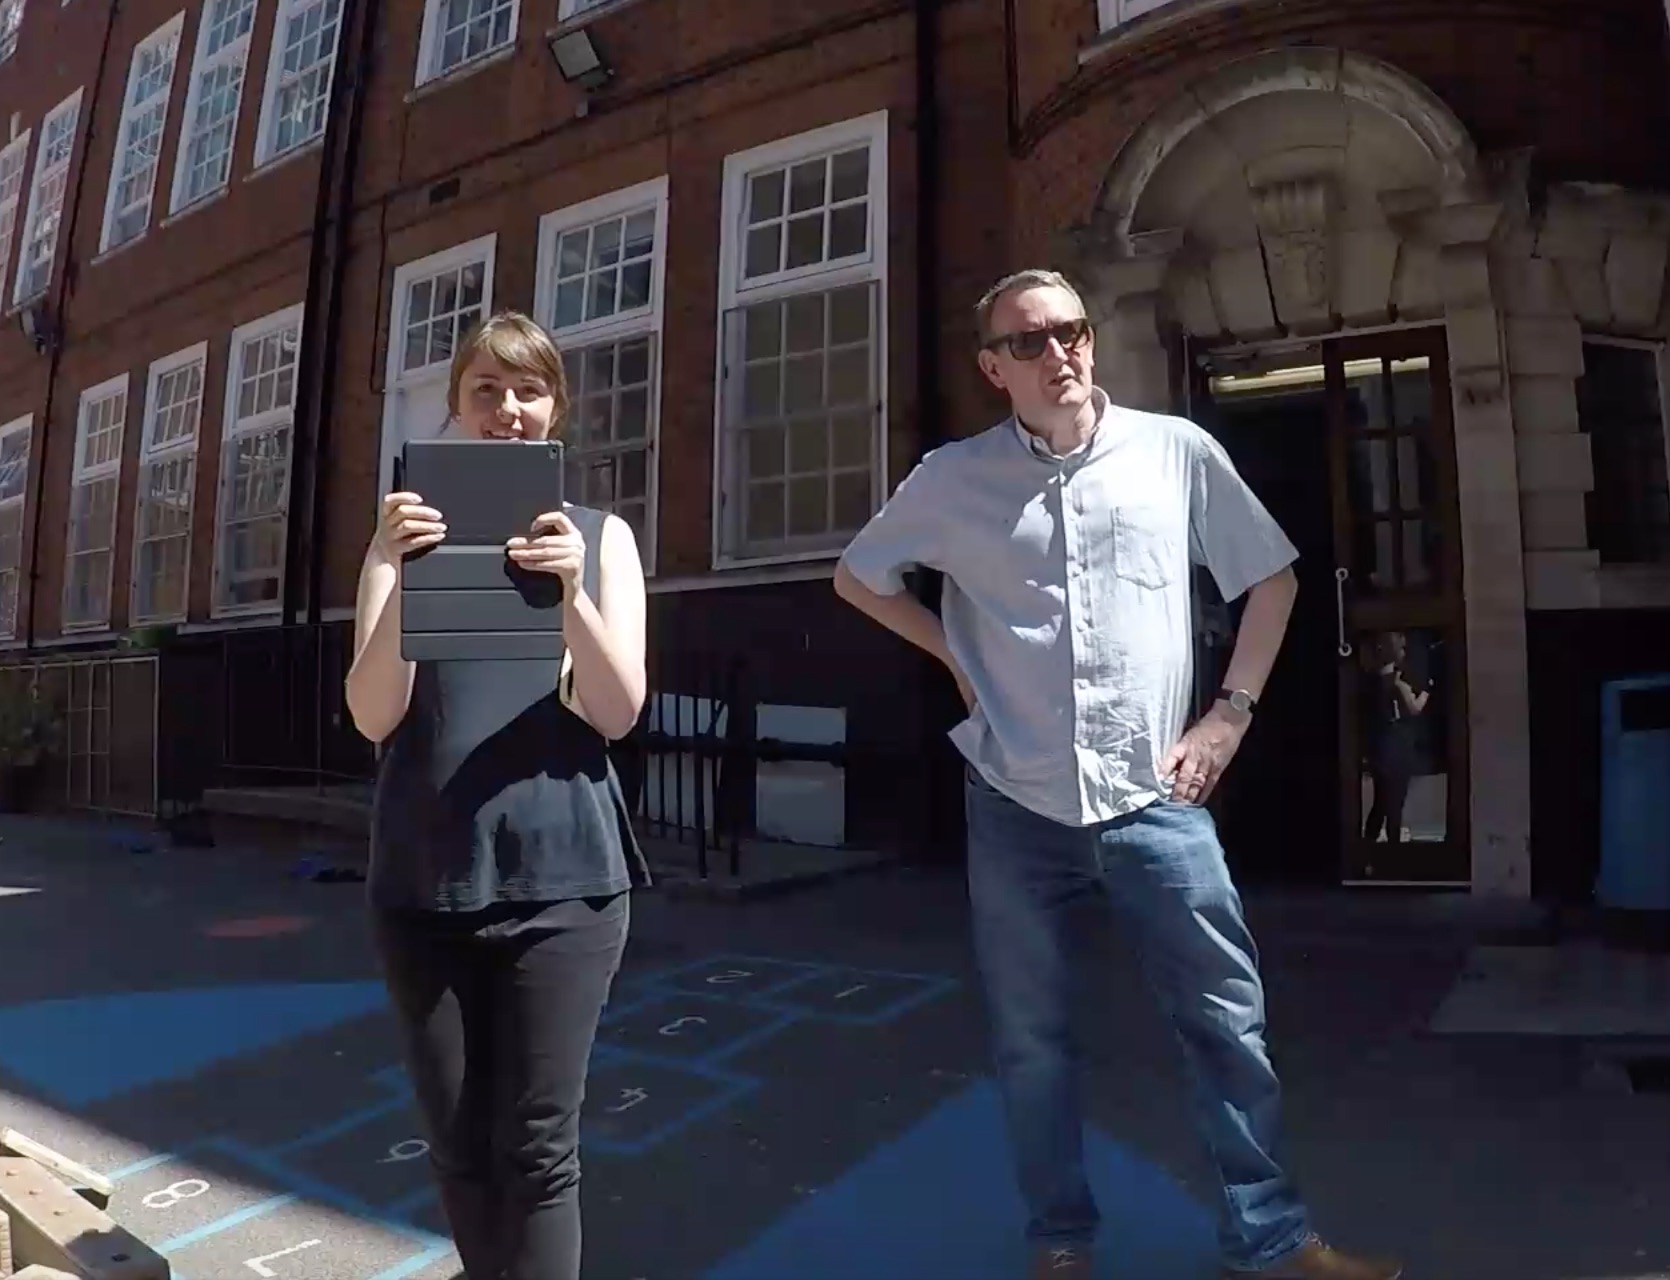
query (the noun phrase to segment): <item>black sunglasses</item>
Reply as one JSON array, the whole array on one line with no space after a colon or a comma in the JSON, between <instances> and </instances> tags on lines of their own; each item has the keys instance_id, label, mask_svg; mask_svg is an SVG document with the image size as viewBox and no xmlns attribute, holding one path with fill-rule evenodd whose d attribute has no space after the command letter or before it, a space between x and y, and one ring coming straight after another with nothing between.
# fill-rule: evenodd
<instances>
[{"instance_id":1,"label":"black sunglasses","mask_svg":"<svg viewBox=\"0 0 1670 1280\"><path fill-rule=\"evenodd\" d=\"M1077 350L1087 342L1091 333L1091 323L1086 317L1059 323L1044 328L997 336L984 343L982 349L995 350L1001 347L1006 348L1012 357L1021 361L1033 361L1044 355L1052 338L1068 353Z\"/></svg>"}]
</instances>

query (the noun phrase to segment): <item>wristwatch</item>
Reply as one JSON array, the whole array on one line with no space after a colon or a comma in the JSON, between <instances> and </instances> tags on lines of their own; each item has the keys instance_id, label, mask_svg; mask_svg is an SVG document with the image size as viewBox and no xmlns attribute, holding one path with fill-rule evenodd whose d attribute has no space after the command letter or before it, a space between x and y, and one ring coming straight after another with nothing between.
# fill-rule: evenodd
<instances>
[{"instance_id":1,"label":"wristwatch","mask_svg":"<svg viewBox=\"0 0 1670 1280\"><path fill-rule=\"evenodd\" d=\"M1239 713L1249 715L1256 709L1257 702L1250 693L1244 690L1231 690L1227 688L1220 688L1217 695L1219 700L1227 701L1232 708Z\"/></svg>"}]
</instances>

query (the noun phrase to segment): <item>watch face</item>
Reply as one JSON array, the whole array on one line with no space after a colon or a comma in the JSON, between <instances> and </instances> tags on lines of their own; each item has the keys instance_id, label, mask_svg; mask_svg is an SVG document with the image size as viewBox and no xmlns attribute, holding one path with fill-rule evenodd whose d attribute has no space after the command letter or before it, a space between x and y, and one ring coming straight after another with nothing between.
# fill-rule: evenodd
<instances>
[{"instance_id":1,"label":"watch face","mask_svg":"<svg viewBox=\"0 0 1670 1280\"><path fill-rule=\"evenodd\" d=\"M1250 711L1253 704L1249 695L1243 691L1235 691L1230 694L1229 701L1231 706L1236 710L1244 713Z\"/></svg>"}]
</instances>

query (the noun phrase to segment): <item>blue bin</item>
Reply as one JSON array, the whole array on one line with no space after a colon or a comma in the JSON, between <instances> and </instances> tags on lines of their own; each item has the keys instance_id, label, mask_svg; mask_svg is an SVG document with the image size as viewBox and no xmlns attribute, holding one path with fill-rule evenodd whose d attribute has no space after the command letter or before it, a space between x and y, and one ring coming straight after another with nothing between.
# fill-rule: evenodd
<instances>
[{"instance_id":1,"label":"blue bin","mask_svg":"<svg viewBox=\"0 0 1670 1280\"><path fill-rule=\"evenodd\" d=\"M1602 685L1600 867L1596 885L1596 902L1606 908L1670 912L1670 673L1608 681Z\"/></svg>"}]
</instances>

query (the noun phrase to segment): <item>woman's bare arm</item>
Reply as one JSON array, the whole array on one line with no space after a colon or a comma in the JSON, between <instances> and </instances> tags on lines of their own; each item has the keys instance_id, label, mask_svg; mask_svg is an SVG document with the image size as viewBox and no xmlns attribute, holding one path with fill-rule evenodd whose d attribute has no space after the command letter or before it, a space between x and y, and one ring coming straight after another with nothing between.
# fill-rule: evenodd
<instances>
[{"instance_id":1,"label":"woman's bare arm","mask_svg":"<svg viewBox=\"0 0 1670 1280\"><path fill-rule=\"evenodd\" d=\"M354 659L345 682L346 702L358 732L374 743L381 743L391 734L405 716L410 702L415 664L401 657L401 599L399 566L385 554L375 539L367 552L360 574L356 604Z\"/></svg>"},{"instance_id":2,"label":"woman's bare arm","mask_svg":"<svg viewBox=\"0 0 1670 1280\"><path fill-rule=\"evenodd\" d=\"M564 631L573 666L574 690L584 718L607 739L620 740L629 734L639 718L647 693L645 653L646 609L644 576L635 538L629 525L610 514L600 533L598 601L594 601L582 590L569 591L564 602Z\"/></svg>"}]
</instances>

